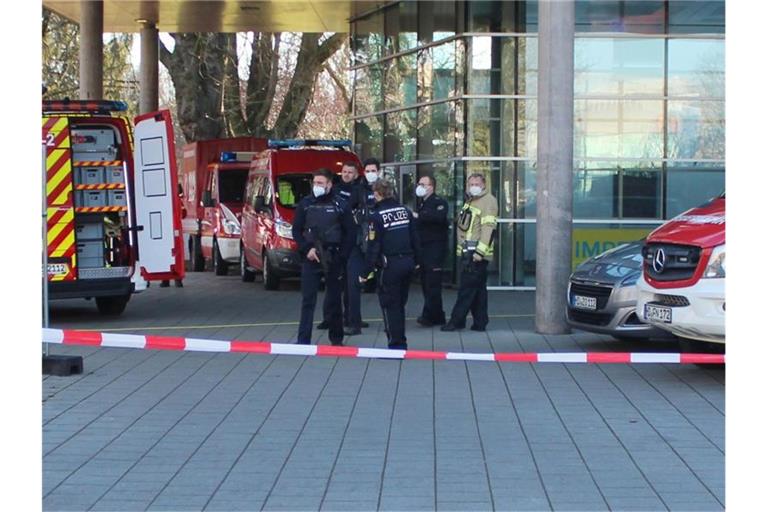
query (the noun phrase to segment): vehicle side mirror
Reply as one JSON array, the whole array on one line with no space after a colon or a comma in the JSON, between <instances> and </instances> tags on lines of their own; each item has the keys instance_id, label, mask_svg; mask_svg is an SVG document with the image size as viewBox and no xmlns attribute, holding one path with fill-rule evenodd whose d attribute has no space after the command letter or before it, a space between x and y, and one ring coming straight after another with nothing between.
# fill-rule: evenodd
<instances>
[{"instance_id":1,"label":"vehicle side mirror","mask_svg":"<svg viewBox=\"0 0 768 512\"><path fill-rule=\"evenodd\" d=\"M202 199L201 200L203 207L212 207L213 203L212 196L210 191L204 191L202 195Z\"/></svg>"}]
</instances>

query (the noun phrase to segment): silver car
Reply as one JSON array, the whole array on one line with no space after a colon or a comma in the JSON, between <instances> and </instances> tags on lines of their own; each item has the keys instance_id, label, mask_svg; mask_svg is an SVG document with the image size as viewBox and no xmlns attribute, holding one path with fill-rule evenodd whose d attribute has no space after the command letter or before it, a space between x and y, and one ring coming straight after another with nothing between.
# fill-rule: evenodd
<instances>
[{"instance_id":1,"label":"silver car","mask_svg":"<svg viewBox=\"0 0 768 512\"><path fill-rule=\"evenodd\" d=\"M642 322L635 313L637 297L636 281L641 277L643 260L641 252L645 240L641 240L619 246L594 257L580 264L570 276L568 294L567 321L573 327L587 331L610 335L621 340L633 340L653 338L670 339L674 337L667 332Z\"/></svg>"}]
</instances>

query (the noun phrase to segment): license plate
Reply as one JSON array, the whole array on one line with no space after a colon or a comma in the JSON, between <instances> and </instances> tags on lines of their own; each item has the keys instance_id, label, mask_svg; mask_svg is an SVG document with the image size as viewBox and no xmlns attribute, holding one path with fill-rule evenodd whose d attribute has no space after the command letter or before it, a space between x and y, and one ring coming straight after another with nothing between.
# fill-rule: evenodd
<instances>
[{"instance_id":1,"label":"license plate","mask_svg":"<svg viewBox=\"0 0 768 512\"><path fill-rule=\"evenodd\" d=\"M48 264L47 271L49 276L56 276L67 275L69 271L69 268L67 264Z\"/></svg>"},{"instance_id":2,"label":"license plate","mask_svg":"<svg viewBox=\"0 0 768 512\"><path fill-rule=\"evenodd\" d=\"M672 309L668 307L659 306L648 304L646 304L644 310L645 318L646 320L664 323L671 323L671 319Z\"/></svg>"},{"instance_id":3,"label":"license plate","mask_svg":"<svg viewBox=\"0 0 768 512\"><path fill-rule=\"evenodd\" d=\"M582 296L578 295L573 295L573 306L579 308L593 310L597 310L597 299L593 297Z\"/></svg>"}]
</instances>

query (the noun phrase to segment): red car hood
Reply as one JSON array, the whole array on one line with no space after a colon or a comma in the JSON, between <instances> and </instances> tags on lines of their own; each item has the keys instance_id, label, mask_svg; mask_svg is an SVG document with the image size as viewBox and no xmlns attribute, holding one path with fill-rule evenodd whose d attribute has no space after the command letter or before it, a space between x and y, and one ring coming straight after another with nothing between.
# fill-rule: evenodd
<instances>
[{"instance_id":1,"label":"red car hood","mask_svg":"<svg viewBox=\"0 0 768 512\"><path fill-rule=\"evenodd\" d=\"M689 210L665 223L650 234L646 241L650 242L690 245L706 248L725 244L726 216L725 197L718 197L709 203Z\"/></svg>"}]
</instances>

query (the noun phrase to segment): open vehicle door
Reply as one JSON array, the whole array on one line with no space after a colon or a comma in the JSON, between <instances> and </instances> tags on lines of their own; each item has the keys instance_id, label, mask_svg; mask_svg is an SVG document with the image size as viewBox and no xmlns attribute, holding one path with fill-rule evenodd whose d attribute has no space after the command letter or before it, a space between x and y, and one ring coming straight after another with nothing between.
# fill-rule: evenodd
<instances>
[{"instance_id":1,"label":"open vehicle door","mask_svg":"<svg viewBox=\"0 0 768 512\"><path fill-rule=\"evenodd\" d=\"M148 281L157 280L182 279L184 277L183 246L181 223L181 207L177 192L178 182L174 142L170 113L166 110L141 115L135 118L134 140L135 138L133 184L135 201L138 249L138 260L136 264L143 278Z\"/></svg>"}]
</instances>

